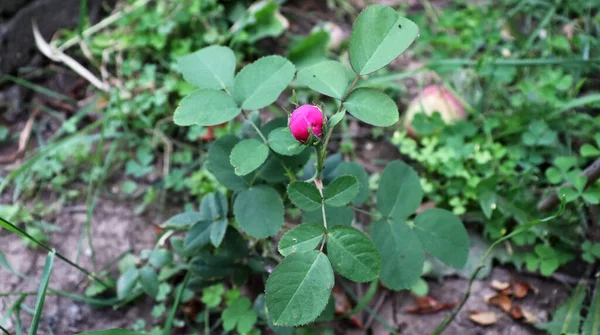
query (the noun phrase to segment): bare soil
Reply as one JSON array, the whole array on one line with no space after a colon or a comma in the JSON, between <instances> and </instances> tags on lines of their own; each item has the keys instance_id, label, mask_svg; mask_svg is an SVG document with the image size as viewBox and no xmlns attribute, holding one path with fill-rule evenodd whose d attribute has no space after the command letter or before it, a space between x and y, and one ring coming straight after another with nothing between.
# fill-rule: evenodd
<instances>
[{"instance_id":1,"label":"bare soil","mask_svg":"<svg viewBox=\"0 0 600 335\"><path fill-rule=\"evenodd\" d=\"M98 204L92 219L93 242L98 270L115 263L119 256L128 251L138 254L141 250L153 247L156 237L152 225L152 219L135 215L133 209L136 204L132 204L102 199ZM44 315L38 334L74 334L83 331L105 329L117 327L129 327L139 318L148 318L152 307L151 301L140 301L117 310L109 308L93 309L85 303L75 302L70 299L49 294L45 302ZM33 250L14 234L1 229L0 234L0 247L15 270L26 275L30 280L23 280L0 267L0 292L28 292L37 290L44 265L46 252L39 249ZM77 246L86 221L85 206L74 206L65 208L52 223L61 228L60 232L52 234L49 243L58 251L70 259L75 260L77 256ZM49 287L56 289L82 295L88 283L83 274L60 259L56 258ZM86 239L84 243L78 265L91 270L93 266ZM0 297L0 315L4 314L18 296ZM24 330L28 330L31 320L31 315L21 312ZM36 295L32 295L25 300L26 306L34 307ZM0 203L4 204L8 203L8 197L0 198ZM109 270L114 271L116 267L112 266Z\"/></svg>"}]
</instances>

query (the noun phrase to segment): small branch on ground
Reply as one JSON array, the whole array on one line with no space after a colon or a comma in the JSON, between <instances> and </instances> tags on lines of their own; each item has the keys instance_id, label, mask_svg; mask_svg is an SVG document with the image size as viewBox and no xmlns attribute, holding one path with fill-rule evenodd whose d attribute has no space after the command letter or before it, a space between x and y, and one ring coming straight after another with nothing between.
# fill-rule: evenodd
<instances>
[{"instance_id":1,"label":"small branch on ground","mask_svg":"<svg viewBox=\"0 0 600 335\"><path fill-rule=\"evenodd\" d=\"M554 190L551 194L542 200L537 204L537 209L542 212L551 210L561 203L557 191L562 187L568 186L572 186L572 184L568 182L561 185L558 189ZM589 186L596 182L600 177L600 158L598 158L579 175L587 177L587 182L585 187Z\"/></svg>"}]
</instances>

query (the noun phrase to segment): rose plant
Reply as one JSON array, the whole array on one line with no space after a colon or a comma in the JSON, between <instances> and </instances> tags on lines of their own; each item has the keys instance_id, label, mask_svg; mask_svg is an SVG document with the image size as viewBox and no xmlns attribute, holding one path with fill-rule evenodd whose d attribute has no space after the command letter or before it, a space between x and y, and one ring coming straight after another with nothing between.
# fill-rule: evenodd
<instances>
[{"instance_id":1,"label":"rose plant","mask_svg":"<svg viewBox=\"0 0 600 335\"><path fill-rule=\"evenodd\" d=\"M316 320L328 304L336 274L356 282L380 281L392 290L409 289L421 278L426 251L448 265L462 267L466 263L469 247L468 235L461 221L450 212L442 209L430 209L413 216L422 202L423 194L417 172L401 161L390 162L384 170L375 197L370 197L366 170L357 164L327 158L327 146L334 128L348 114L361 121L379 127L393 126L399 119L398 108L393 100L381 91L358 85L360 79L384 67L404 51L418 35L418 27L388 6L374 5L365 9L357 18L350 38L349 51L351 71L339 62L330 60L303 68L297 73L294 65L282 56L266 56L244 67L235 76L236 58L231 49L221 46L210 46L182 58L179 63L184 79L198 88L182 100L174 115L174 122L181 126L211 126L234 120L241 112L246 120L245 132L218 137L208 151L207 168L228 191L208 194L202 199L199 212L188 212L168 222L166 226L189 226L186 237L176 247L190 258L191 281L208 283L233 274L235 278L241 266L261 271L265 262L245 252L248 237L254 249L261 248L263 255L271 252L269 238L280 233L284 224L285 207L292 205L304 211L303 223L284 233L276 249L283 258L266 279L265 298L269 319L276 325L297 326ZM317 106L304 105L297 108L289 118L277 118L265 124L249 113L273 104L296 77L296 86L304 86L338 101L339 110L328 118ZM370 235L352 226L355 207L370 199L369 204L376 203L377 220L366 228Z\"/></svg>"}]
</instances>

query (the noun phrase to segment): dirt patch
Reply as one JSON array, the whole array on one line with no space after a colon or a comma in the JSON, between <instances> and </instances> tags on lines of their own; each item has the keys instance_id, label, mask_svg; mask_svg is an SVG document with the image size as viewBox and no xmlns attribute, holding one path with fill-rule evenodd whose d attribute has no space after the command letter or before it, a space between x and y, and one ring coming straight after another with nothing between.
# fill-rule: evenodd
<instances>
[{"instance_id":1,"label":"dirt patch","mask_svg":"<svg viewBox=\"0 0 600 335\"><path fill-rule=\"evenodd\" d=\"M137 215L133 213L134 204L104 200L100 200L92 218L93 245L96 252L97 264L99 269L109 266L111 271L115 271L115 266L110 267L118 257L129 250L138 256L141 250L153 247L156 237L152 224L154 219ZM50 327L54 334L72 334L83 331L130 326L136 319L149 317L152 303L139 302L115 311L110 308L92 309L89 305L58 296L47 296L43 317L38 334L51 334ZM8 260L15 270L26 275L31 280L23 280L0 267L0 292L37 291L44 264L46 253L41 250L31 250L14 234L1 230L0 235L0 244ZM49 243L61 253L72 260L76 260L79 238L85 226L86 216L84 205L71 208L65 208L52 223L60 227L62 231L52 234ZM88 282L82 273L57 258L52 273L50 287L60 290L82 295ZM93 269L90 253L87 247L87 240L84 240L84 246L78 264L88 269ZM4 314L18 296L0 297L0 315ZM23 326L25 330L29 329L31 316L22 311ZM32 308L35 304L35 294L25 300L26 305ZM0 203L8 203L8 197L0 198Z\"/></svg>"},{"instance_id":2,"label":"dirt patch","mask_svg":"<svg viewBox=\"0 0 600 335\"><path fill-rule=\"evenodd\" d=\"M456 334L465 335L512 335L545 334L533 326L520 321L514 320L497 307L488 305L485 298L498 293L489 287L492 280L509 282L514 277L520 282L528 283L540 290L538 294L529 294L523 299L517 299L512 302L517 303L525 310L533 314L541 322L547 322L556 308L566 300L570 293L570 288L558 282L543 279L530 274L519 273L512 269L496 267L486 280L476 280L472 287L472 295L454 321L443 334L450 335ZM419 335L424 334L431 334L437 326L446 316L448 312L444 311L433 314L426 314L422 315L405 313L405 308L415 306L414 298L407 292L399 292L386 298L379 312L380 316L401 334ZM440 302L459 302L465 293L468 281L460 278L447 278L442 282L429 282L430 290L429 295ZM499 320L496 324L484 327L476 324L469 320L469 311L487 312L492 311L497 314ZM388 330L379 323L375 322L373 328L373 334L389 334Z\"/></svg>"}]
</instances>

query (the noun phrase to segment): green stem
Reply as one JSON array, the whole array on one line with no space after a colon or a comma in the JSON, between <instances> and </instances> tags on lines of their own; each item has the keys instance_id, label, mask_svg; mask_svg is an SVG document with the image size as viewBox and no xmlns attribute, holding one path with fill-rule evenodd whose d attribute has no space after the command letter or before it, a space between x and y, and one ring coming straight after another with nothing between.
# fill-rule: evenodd
<instances>
[{"instance_id":1,"label":"green stem","mask_svg":"<svg viewBox=\"0 0 600 335\"><path fill-rule=\"evenodd\" d=\"M314 181L315 185L319 192L321 197L321 209L323 221L323 225L326 232L325 232L320 248L320 252L322 252L325 243L327 238L327 229L328 229L326 216L325 207L325 202L323 192L323 185L321 180L319 177L314 179ZM319 172L323 169L321 168L322 169L317 171ZM320 173L317 174L320 176Z\"/></svg>"},{"instance_id":2,"label":"green stem","mask_svg":"<svg viewBox=\"0 0 600 335\"><path fill-rule=\"evenodd\" d=\"M259 136L260 136L264 143L272 154L279 162L283 168L291 181L295 181L296 177L294 173L287 167L281 159L281 158L277 156L273 149L270 146L266 137L265 136L255 123L251 120L246 112L247 111L242 110L242 113L244 117L251 125L256 131Z\"/></svg>"},{"instance_id":3,"label":"green stem","mask_svg":"<svg viewBox=\"0 0 600 335\"><path fill-rule=\"evenodd\" d=\"M11 335L8 331L8 329L7 331L4 327L3 328L1 324L0 326L0 330L1 330L7 335Z\"/></svg>"},{"instance_id":4,"label":"green stem","mask_svg":"<svg viewBox=\"0 0 600 335\"><path fill-rule=\"evenodd\" d=\"M333 132L334 127L329 127L328 131L324 139L322 146L320 158L322 163L325 160L327 147ZM343 104L349 95L353 90L357 83L360 78L360 75L356 75L350 87L340 102L340 106L336 114L341 112L344 108ZM320 173L318 170L317 177L318 178L320 178ZM319 161L319 156L317 153L317 161Z\"/></svg>"},{"instance_id":5,"label":"green stem","mask_svg":"<svg viewBox=\"0 0 600 335\"><path fill-rule=\"evenodd\" d=\"M600 58L587 59L587 60L579 58L563 59L551 59L499 59L487 65L502 66L531 66L554 65L568 65L591 64L600 64ZM479 62L478 60L464 59L444 59L440 60L428 61L425 66L428 68L433 68L437 66L477 66Z\"/></svg>"},{"instance_id":6,"label":"green stem","mask_svg":"<svg viewBox=\"0 0 600 335\"><path fill-rule=\"evenodd\" d=\"M352 209L361 213L368 215L372 217L377 217L380 216L376 213L373 213L369 211L364 210L355 206L351 206Z\"/></svg>"},{"instance_id":7,"label":"green stem","mask_svg":"<svg viewBox=\"0 0 600 335\"><path fill-rule=\"evenodd\" d=\"M30 291L28 292L6 292L0 293L0 297L6 297L22 295L27 295L25 296L34 295L38 293L34 291Z\"/></svg>"},{"instance_id":8,"label":"green stem","mask_svg":"<svg viewBox=\"0 0 600 335\"><path fill-rule=\"evenodd\" d=\"M539 223L546 222L554 219L561 215L564 212L566 203L565 199L563 197L559 210L554 215L541 219L537 219L520 226L511 233L495 241L488 249L480 261L477 267L471 276L468 283L467 290L459 306L456 307L438 326L431 335L439 335L448 327L462 308L470 296L473 281L475 280L478 274L484 266L485 262L495 247L506 240L529 230Z\"/></svg>"},{"instance_id":9,"label":"green stem","mask_svg":"<svg viewBox=\"0 0 600 335\"><path fill-rule=\"evenodd\" d=\"M165 325L163 335L167 335L171 334L171 330L172 326L175 316L176 312L188 282L191 274L191 271L188 269L185 276L180 288L177 294L175 299L174 304L170 312Z\"/></svg>"},{"instance_id":10,"label":"green stem","mask_svg":"<svg viewBox=\"0 0 600 335\"><path fill-rule=\"evenodd\" d=\"M264 143L268 146L268 141L267 139L262 132L258 127L250 118L246 111L242 110L242 113L244 117L251 125L256 131L259 136L260 136Z\"/></svg>"},{"instance_id":11,"label":"green stem","mask_svg":"<svg viewBox=\"0 0 600 335\"><path fill-rule=\"evenodd\" d=\"M209 335L210 333L210 311L209 307L206 307L205 311L204 320L204 334Z\"/></svg>"}]
</instances>

